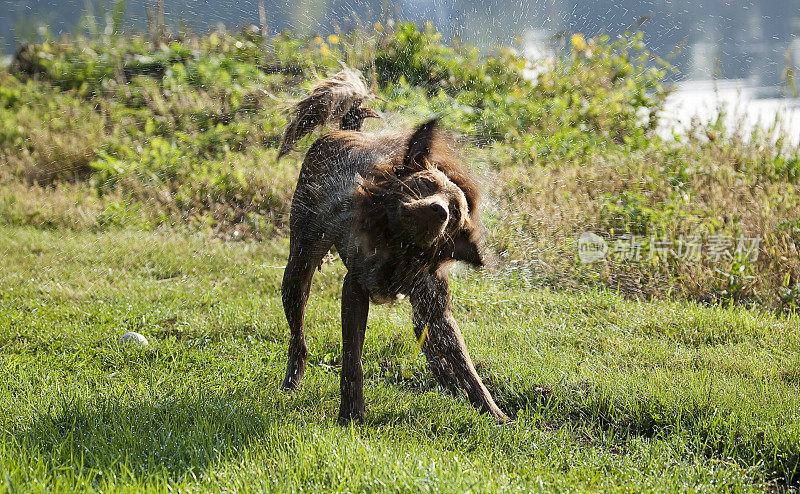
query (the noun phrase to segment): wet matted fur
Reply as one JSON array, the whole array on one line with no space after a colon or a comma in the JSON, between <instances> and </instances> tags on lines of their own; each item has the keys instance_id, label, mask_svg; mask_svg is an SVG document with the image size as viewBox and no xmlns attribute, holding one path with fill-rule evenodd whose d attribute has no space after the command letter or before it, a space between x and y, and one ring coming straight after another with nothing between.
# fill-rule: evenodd
<instances>
[{"instance_id":1,"label":"wet matted fur","mask_svg":"<svg viewBox=\"0 0 800 494\"><path fill-rule=\"evenodd\" d=\"M307 95L292 107L290 120L284 132L278 155L278 159L290 152L298 141L317 127L330 122L338 122L343 130L361 130L361 124L364 118L378 116L370 109L362 106L363 102L372 98L373 94L371 89L367 88L360 71L353 69L346 68L340 72L326 79L321 80Z\"/></svg>"},{"instance_id":2,"label":"wet matted fur","mask_svg":"<svg viewBox=\"0 0 800 494\"><path fill-rule=\"evenodd\" d=\"M432 119L411 132L361 133L361 121L372 112L361 106L365 99L356 84L356 94L347 94L348 83L342 83L343 77L335 77L322 81L295 111L280 148L290 150L301 134L308 134L314 126L333 121L346 129L327 132L312 144L304 159L292 203L290 221L290 251L282 286L282 299L291 334L284 389L295 389L303 377L307 356L303 323L313 273L330 248L334 245L347 268L342 295L343 362L341 376L341 405L338 418L341 423L364 420L363 376L361 358L370 300L374 303L387 303L402 295L409 296L413 309L413 327L435 379L449 390L463 389L474 406L501 422L510 420L499 408L477 374L451 310L447 270L455 260L483 266L482 235L478 214L478 188L459 162L453 142ZM324 106L313 118L308 118L315 94L320 95ZM356 116L355 121L344 119L344 115Z\"/></svg>"}]
</instances>

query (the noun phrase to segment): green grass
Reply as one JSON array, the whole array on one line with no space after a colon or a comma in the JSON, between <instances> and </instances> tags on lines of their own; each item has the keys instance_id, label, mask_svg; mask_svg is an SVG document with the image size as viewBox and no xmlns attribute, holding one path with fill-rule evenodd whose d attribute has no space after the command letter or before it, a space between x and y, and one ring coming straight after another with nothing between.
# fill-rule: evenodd
<instances>
[{"instance_id":1,"label":"green grass","mask_svg":"<svg viewBox=\"0 0 800 494\"><path fill-rule=\"evenodd\" d=\"M482 53L467 45L444 43L433 27L389 22L326 37L285 32L265 40L250 30L181 36L170 41L120 33L119 26L88 38L46 39L21 51L0 75L0 492L181 490L454 491L781 491L800 488L800 257L800 153L775 127L747 135L716 122L700 123L682 136L661 139L654 130L666 97L669 64L650 55L640 34L589 39L573 34L533 81L522 76L527 62L509 46ZM455 312L480 373L515 425L499 427L473 410L463 396L449 396L436 388L412 335L408 304L372 308L364 359L368 422L355 428L337 426L340 358L339 295L344 269L326 264L316 277L308 315L309 369L301 390L280 393L288 337L278 290L286 255L288 206L303 152L274 163L287 103L312 86L318 74L339 70L341 60L377 79L377 108L391 127L409 126L439 112L446 126L462 137L464 161L483 184L488 245L505 264L499 276L462 269L453 274ZM690 263L669 256L628 263L613 257L589 266L577 262L576 237L588 229L610 240L626 232L674 240L690 234L761 237L758 261L731 257ZM147 348L121 346L117 340L126 331L139 331L151 341Z\"/></svg>"},{"instance_id":2,"label":"green grass","mask_svg":"<svg viewBox=\"0 0 800 494\"><path fill-rule=\"evenodd\" d=\"M364 357L367 423L356 427L338 427L339 293L344 268L327 266L316 277L308 314L310 366L300 391L287 394L277 390L284 370L287 333L278 290L287 248L284 239L267 243L214 241L187 233L109 229L103 232L0 226L0 369L0 490L19 492L59 490L183 490L501 491L506 490L741 491L796 487L800 481L800 317L738 307L711 307L680 301L635 302L602 290L575 294L526 289L512 280L461 270L453 275L455 312L480 371L503 409L517 416L516 424L499 428L471 408L465 398L439 392L426 371L410 329L408 304L372 308ZM119 346L118 336L134 329L151 340L147 348Z\"/></svg>"}]
</instances>

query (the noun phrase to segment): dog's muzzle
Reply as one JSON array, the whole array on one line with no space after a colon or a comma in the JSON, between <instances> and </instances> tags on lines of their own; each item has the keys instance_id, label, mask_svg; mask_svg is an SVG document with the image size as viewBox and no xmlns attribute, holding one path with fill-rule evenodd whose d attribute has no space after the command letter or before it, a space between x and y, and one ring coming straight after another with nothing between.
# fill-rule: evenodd
<instances>
[{"instance_id":1,"label":"dog's muzzle","mask_svg":"<svg viewBox=\"0 0 800 494\"><path fill-rule=\"evenodd\" d=\"M429 244L441 236L444 232L449 220L449 214L447 204L439 200L420 200L406 205L406 211L412 223L409 225L419 241L424 244Z\"/></svg>"}]
</instances>

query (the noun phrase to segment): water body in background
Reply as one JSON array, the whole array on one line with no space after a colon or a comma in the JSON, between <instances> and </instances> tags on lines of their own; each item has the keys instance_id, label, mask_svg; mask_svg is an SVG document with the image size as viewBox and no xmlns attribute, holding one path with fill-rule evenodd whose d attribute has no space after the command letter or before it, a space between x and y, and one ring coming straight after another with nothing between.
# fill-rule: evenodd
<instances>
[{"instance_id":1,"label":"water body in background","mask_svg":"<svg viewBox=\"0 0 800 494\"><path fill-rule=\"evenodd\" d=\"M431 21L448 40L456 36L487 49L494 44L514 44L522 34L524 52L535 59L545 57L560 38L559 33L581 32L588 37L604 34L614 37L631 27L643 31L646 44L653 53L669 59L679 72L672 77L679 87L668 103L664 122L674 122L668 130L684 128L693 116L706 120L714 117L719 103L723 102L741 112L739 119L748 125L760 122L769 125L778 116L784 119L786 128L798 141L797 106L786 83L788 68L800 79L800 0L391 0L265 0L269 30L274 33L287 28L302 32L331 32L334 24L347 28L357 21L367 26L389 17L419 22ZM52 35L75 32L82 16L91 11L100 25L114 0L0 0L0 54L10 54L19 43L38 37L40 24L47 24ZM258 0L164 0L166 19L176 33L180 20L201 34L221 23L231 28L258 23ZM124 24L142 30L145 26L144 0L127 0Z\"/></svg>"},{"instance_id":2,"label":"water body in background","mask_svg":"<svg viewBox=\"0 0 800 494\"><path fill-rule=\"evenodd\" d=\"M641 19L644 23L638 28L645 32L647 48L670 61L679 71L673 80L676 90L669 98L661 115L660 133L667 138L673 133L681 134L691 127L694 121L705 123L716 120L722 114L725 127L736 131L738 136L747 140L756 127L778 129L789 143L800 146L800 101L797 97L800 81L800 1L762 2L738 2L738 13L731 13L729 2L719 10L714 9L715 2L704 2L705 10L698 10L701 3L677 0L672 2L627 2L633 8L635 4L668 5L672 7L682 4L691 8L673 10L660 21ZM553 30L546 29L528 29L524 34L523 51L530 60L546 60L554 55ZM684 34L685 46L666 55L667 41L676 42L675 33ZM675 28L664 27L665 19L681 20ZM565 18L560 25L577 26L574 16ZM646 26L649 21L662 26L655 30ZM614 11L606 11L606 18L614 18ZM686 19L685 14L696 14L695 20ZM731 15L716 15L724 11ZM527 75L535 75L535 69Z\"/></svg>"},{"instance_id":3,"label":"water body in background","mask_svg":"<svg viewBox=\"0 0 800 494\"><path fill-rule=\"evenodd\" d=\"M796 98L788 98L778 97L776 88L750 85L746 80L698 80L678 83L675 91L668 99L661 117L660 132L665 137L673 133L681 134L691 127L693 119L703 123L716 120L722 111L722 117L726 128L736 131L741 138L748 139L755 128L769 129L774 127L785 135L786 141L794 145L800 145L800 100Z\"/></svg>"},{"instance_id":4,"label":"water body in background","mask_svg":"<svg viewBox=\"0 0 800 494\"><path fill-rule=\"evenodd\" d=\"M787 63L798 63L797 35L800 31L800 0L386 0L264 0L269 30L275 33L287 28L302 32L331 33L334 24L347 28L357 22L370 26L373 22L390 18L433 23L448 40L455 36L485 48L495 44L513 44L516 37L530 30L546 32L550 34L580 32L589 37L605 34L613 37L632 27L643 31L648 48L661 57L672 56L670 60L679 70L678 79L738 78L757 79L760 85L779 85ZM87 12L93 14L96 24L103 25L105 15L118 0L0 0L0 52L11 53L20 42L37 36L39 24L47 24L53 35L74 32ZM168 26L177 33L181 21L199 33L206 32L221 23L232 29L258 22L258 0L163 0ZM126 0L124 25L142 29L146 27L145 0Z\"/></svg>"}]
</instances>

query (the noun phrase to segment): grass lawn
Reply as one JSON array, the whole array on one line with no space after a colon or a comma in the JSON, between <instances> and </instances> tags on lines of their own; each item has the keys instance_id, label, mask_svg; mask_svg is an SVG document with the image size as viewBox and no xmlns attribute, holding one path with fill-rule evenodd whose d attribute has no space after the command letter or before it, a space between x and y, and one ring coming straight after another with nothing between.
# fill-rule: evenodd
<instances>
[{"instance_id":1,"label":"grass lawn","mask_svg":"<svg viewBox=\"0 0 800 494\"><path fill-rule=\"evenodd\" d=\"M408 303L371 310L365 354L366 425L338 427L339 293L344 268L327 265L316 277L308 314L309 369L300 391L289 394L277 391L284 371L287 334L279 293L286 243L220 242L186 234L118 229L99 233L0 226L0 490L19 492L54 490L177 490L508 491L521 489L556 491L780 490L800 484L800 318L741 308L708 307L686 302L635 302L609 292L565 293L526 289L510 280L462 270L453 275L455 311L474 359L502 409L518 418L514 425L499 427L473 410L465 399L437 391L411 334ZM147 348L119 346L118 336L135 329L151 341Z\"/></svg>"}]
</instances>

